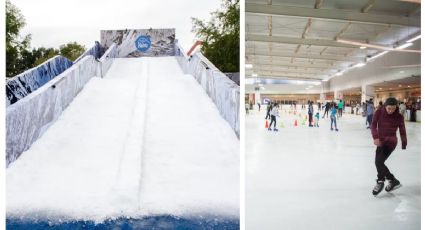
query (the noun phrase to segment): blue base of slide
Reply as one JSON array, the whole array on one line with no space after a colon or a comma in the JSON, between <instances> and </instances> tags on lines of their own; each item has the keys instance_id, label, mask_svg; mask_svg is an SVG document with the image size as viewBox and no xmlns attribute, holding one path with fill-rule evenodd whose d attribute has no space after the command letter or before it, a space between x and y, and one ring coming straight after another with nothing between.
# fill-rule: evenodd
<instances>
[{"instance_id":1,"label":"blue base of slide","mask_svg":"<svg viewBox=\"0 0 425 230\"><path fill-rule=\"evenodd\" d=\"M117 229L123 230L144 229L175 229L179 230L194 229L218 229L235 230L239 229L239 219L208 218L199 217L195 218L182 218L166 215L164 216L155 216L145 217L141 219L132 219L122 218L114 220L107 220L102 223L95 224L93 221L80 221L61 223L53 223L49 221L26 220L14 219L6 219L6 230L40 230L48 229L63 230L86 229L90 230Z\"/></svg>"}]
</instances>

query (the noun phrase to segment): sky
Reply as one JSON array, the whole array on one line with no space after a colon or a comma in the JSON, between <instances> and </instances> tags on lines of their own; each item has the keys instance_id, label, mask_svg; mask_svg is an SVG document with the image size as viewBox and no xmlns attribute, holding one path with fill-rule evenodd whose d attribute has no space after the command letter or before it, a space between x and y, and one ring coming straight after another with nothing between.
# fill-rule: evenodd
<instances>
[{"instance_id":1,"label":"sky","mask_svg":"<svg viewBox=\"0 0 425 230\"><path fill-rule=\"evenodd\" d=\"M160 1L150 0L67 0L11 0L12 3L20 9L26 20L26 26L21 30L21 35L32 34L31 45L32 48L42 47L50 47L59 48L60 45L75 41L83 45L88 48L94 45L94 42L100 40L100 30L125 29L168 28L176 28L176 37L184 49L188 50L196 40L195 34L191 32L192 26L191 17L207 20L211 18L211 13L221 8L221 0L164 0Z\"/></svg>"}]
</instances>

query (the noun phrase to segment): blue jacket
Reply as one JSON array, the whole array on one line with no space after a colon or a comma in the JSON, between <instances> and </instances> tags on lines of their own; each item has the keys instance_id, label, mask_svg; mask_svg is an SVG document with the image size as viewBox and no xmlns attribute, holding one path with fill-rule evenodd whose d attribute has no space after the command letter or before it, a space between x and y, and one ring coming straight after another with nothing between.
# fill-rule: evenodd
<instances>
[{"instance_id":1,"label":"blue jacket","mask_svg":"<svg viewBox=\"0 0 425 230\"><path fill-rule=\"evenodd\" d=\"M336 118L336 115L337 111L335 107L334 106L331 110L331 118L334 117L332 118Z\"/></svg>"}]
</instances>

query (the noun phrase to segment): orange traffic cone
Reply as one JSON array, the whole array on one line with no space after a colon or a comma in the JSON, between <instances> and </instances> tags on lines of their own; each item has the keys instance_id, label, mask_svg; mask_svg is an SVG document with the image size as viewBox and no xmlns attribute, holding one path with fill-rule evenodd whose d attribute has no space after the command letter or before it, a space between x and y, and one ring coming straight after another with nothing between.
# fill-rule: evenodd
<instances>
[{"instance_id":1,"label":"orange traffic cone","mask_svg":"<svg viewBox=\"0 0 425 230\"><path fill-rule=\"evenodd\" d=\"M268 120L266 120L266 123L265 128L269 128Z\"/></svg>"},{"instance_id":2,"label":"orange traffic cone","mask_svg":"<svg viewBox=\"0 0 425 230\"><path fill-rule=\"evenodd\" d=\"M296 120L295 119L294 126L298 126L298 121Z\"/></svg>"}]
</instances>

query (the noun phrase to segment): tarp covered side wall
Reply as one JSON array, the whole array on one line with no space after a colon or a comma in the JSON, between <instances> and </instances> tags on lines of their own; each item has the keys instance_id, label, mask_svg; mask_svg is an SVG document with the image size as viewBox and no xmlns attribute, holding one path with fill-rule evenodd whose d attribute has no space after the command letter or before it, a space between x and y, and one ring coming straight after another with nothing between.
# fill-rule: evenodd
<instances>
[{"instance_id":1,"label":"tarp covered side wall","mask_svg":"<svg viewBox=\"0 0 425 230\"><path fill-rule=\"evenodd\" d=\"M71 102L77 94L81 91L84 86L96 73L96 62L93 56L87 56L80 61L55 78L50 81L39 89L6 109L6 164L8 165L15 160L36 141L53 122L59 117L62 112Z\"/></svg>"}]
</instances>

